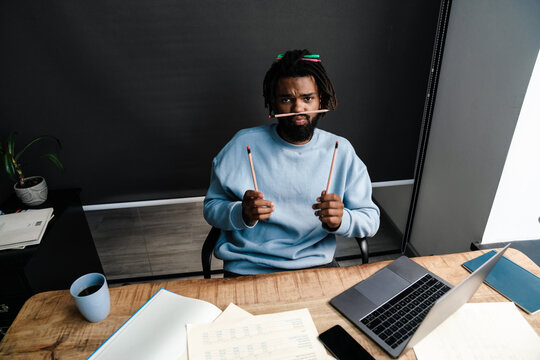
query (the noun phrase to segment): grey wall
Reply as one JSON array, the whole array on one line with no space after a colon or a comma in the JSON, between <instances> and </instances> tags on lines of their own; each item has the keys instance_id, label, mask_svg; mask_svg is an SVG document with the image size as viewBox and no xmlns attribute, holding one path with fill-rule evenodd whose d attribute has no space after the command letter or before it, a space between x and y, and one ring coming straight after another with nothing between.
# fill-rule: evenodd
<instances>
[{"instance_id":1,"label":"grey wall","mask_svg":"<svg viewBox=\"0 0 540 360\"><path fill-rule=\"evenodd\" d=\"M474 0L453 0L451 12L426 159L410 241L412 248L422 255L467 251L472 241L480 241L486 224L515 126L540 44L540 0Z\"/></svg>"},{"instance_id":2,"label":"grey wall","mask_svg":"<svg viewBox=\"0 0 540 360\"><path fill-rule=\"evenodd\" d=\"M347 137L368 167L372 181L386 181L412 178L440 3L432 0L349 0L331 4L323 0L230 0L129 0L51 0L0 1L0 139L4 140L11 131L19 131L19 145L38 135L51 134L62 140L63 148L60 154L66 170L61 173L39 158L40 150L32 149L21 158L26 175L44 175L51 188L79 187L84 205L197 196L205 195L208 186L212 158L239 129L268 123L267 112L263 105L262 82L265 73L277 54L292 48L306 48L320 54L338 93L339 107L318 123L321 128ZM0 172L0 199L12 193L11 182Z\"/></svg>"},{"instance_id":3,"label":"grey wall","mask_svg":"<svg viewBox=\"0 0 540 360\"><path fill-rule=\"evenodd\" d=\"M387 214L402 234L405 233L406 226L413 185L411 184L407 184L405 185L391 186L377 187L373 188L373 198Z\"/></svg>"}]
</instances>

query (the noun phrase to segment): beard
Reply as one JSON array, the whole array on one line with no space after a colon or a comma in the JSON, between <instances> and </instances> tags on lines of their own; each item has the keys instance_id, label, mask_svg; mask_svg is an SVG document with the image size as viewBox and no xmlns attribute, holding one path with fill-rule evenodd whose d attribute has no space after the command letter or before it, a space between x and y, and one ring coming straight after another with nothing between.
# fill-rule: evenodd
<instances>
[{"instance_id":1,"label":"beard","mask_svg":"<svg viewBox=\"0 0 540 360\"><path fill-rule=\"evenodd\" d=\"M321 114L317 114L310 122L307 114L305 117L307 121L305 125L296 125L292 119L292 117L278 118L278 128L279 132L283 134L288 140L295 142L303 142L311 139Z\"/></svg>"}]
</instances>

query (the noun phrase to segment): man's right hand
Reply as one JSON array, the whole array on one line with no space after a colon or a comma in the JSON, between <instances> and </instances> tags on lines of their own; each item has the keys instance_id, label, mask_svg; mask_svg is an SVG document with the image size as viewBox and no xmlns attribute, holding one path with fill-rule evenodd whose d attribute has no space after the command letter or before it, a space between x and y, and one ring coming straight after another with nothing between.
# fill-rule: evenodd
<instances>
[{"instance_id":1,"label":"man's right hand","mask_svg":"<svg viewBox=\"0 0 540 360\"><path fill-rule=\"evenodd\" d=\"M242 202L242 214L244 222L249 226L253 226L258 220L265 220L270 218L271 214L274 210L274 205L272 201L264 200L264 193L252 190L247 190L244 195Z\"/></svg>"}]
</instances>

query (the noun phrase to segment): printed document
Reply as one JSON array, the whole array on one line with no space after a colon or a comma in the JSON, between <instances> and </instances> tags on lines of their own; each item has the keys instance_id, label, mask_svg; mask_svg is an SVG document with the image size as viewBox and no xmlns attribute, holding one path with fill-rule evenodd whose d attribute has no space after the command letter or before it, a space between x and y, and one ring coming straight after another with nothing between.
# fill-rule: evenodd
<instances>
[{"instance_id":1,"label":"printed document","mask_svg":"<svg viewBox=\"0 0 540 360\"><path fill-rule=\"evenodd\" d=\"M226 309L214 320L214 323L218 322L222 322L231 321L229 322L237 321L252 317L253 315L232 303L230 303ZM185 351L177 360L188 360L188 351Z\"/></svg>"},{"instance_id":2,"label":"printed document","mask_svg":"<svg viewBox=\"0 0 540 360\"><path fill-rule=\"evenodd\" d=\"M212 360L255 359L259 360L270 359L290 360L294 359L313 360L322 359L326 360L330 358L323 346L317 338L318 333L308 310L303 309L272 314L252 316L229 316L223 313L224 318L209 324L188 324L187 328L188 348L188 359L199 359Z\"/></svg>"}]
</instances>

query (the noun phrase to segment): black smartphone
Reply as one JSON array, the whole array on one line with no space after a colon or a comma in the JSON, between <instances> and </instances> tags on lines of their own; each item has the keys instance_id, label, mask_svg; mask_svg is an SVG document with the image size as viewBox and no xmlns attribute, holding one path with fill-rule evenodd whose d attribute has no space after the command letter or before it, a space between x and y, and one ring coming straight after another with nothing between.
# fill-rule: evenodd
<instances>
[{"instance_id":1,"label":"black smartphone","mask_svg":"<svg viewBox=\"0 0 540 360\"><path fill-rule=\"evenodd\" d=\"M356 340L339 325L336 325L319 335L319 339L332 354L335 357L339 360L375 360Z\"/></svg>"}]
</instances>

